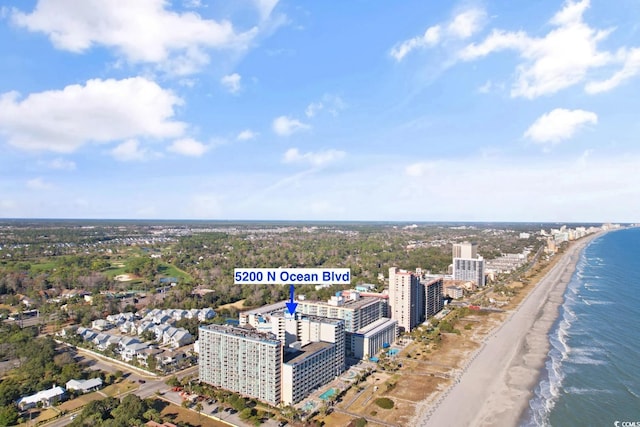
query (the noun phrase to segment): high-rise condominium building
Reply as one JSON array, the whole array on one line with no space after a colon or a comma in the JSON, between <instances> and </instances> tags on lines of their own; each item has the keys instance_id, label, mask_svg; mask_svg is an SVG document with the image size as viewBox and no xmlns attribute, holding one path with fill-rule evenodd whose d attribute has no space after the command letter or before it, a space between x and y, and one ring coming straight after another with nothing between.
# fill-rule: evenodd
<instances>
[{"instance_id":1,"label":"high-rise condominium building","mask_svg":"<svg viewBox=\"0 0 640 427\"><path fill-rule=\"evenodd\" d=\"M473 282L478 286L485 286L485 262L482 256L474 259L454 258L453 263L453 274L454 280L467 281Z\"/></svg>"},{"instance_id":2,"label":"high-rise condominium building","mask_svg":"<svg viewBox=\"0 0 640 427\"><path fill-rule=\"evenodd\" d=\"M397 320L399 328L405 331L410 331L416 326L424 320L425 288L420 284L418 276L411 272L400 270L394 266L389 269L389 307L391 318Z\"/></svg>"},{"instance_id":3,"label":"high-rise condominium building","mask_svg":"<svg viewBox=\"0 0 640 427\"><path fill-rule=\"evenodd\" d=\"M424 285L425 289L425 317L428 318L433 316L442 310L444 302L443 299L443 278L437 278L425 283Z\"/></svg>"},{"instance_id":4,"label":"high-rise condominium building","mask_svg":"<svg viewBox=\"0 0 640 427\"><path fill-rule=\"evenodd\" d=\"M355 291L349 291L346 297L341 291L327 301L312 301L308 300L298 301L298 312L305 314L344 320L345 326L345 331L352 333L372 323L381 318L386 316L387 306L386 300L374 297L361 297L359 292Z\"/></svg>"},{"instance_id":5,"label":"high-rise condominium building","mask_svg":"<svg viewBox=\"0 0 640 427\"><path fill-rule=\"evenodd\" d=\"M242 395L256 398L277 406L281 400L282 343L272 334L261 333L242 328L225 325L209 325L200 327L199 332L199 374L200 380L212 385L236 392Z\"/></svg>"},{"instance_id":6,"label":"high-rise condominium building","mask_svg":"<svg viewBox=\"0 0 640 427\"><path fill-rule=\"evenodd\" d=\"M453 244L452 258L458 258L473 259L477 258L477 250L478 244L475 242L465 242Z\"/></svg>"}]
</instances>

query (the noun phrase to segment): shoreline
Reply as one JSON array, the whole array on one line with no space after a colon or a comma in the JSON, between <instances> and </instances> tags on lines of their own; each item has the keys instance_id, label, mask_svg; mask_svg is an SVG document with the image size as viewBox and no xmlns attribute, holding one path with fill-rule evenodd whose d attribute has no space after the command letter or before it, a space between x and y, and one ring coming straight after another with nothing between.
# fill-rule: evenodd
<instances>
[{"instance_id":1,"label":"shoreline","mask_svg":"<svg viewBox=\"0 0 640 427\"><path fill-rule=\"evenodd\" d=\"M504 426L519 425L525 416L535 387L539 382L550 348L548 333L557 320L566 289L574 273L583 250L590 242L604 234L600 232L574 242L548 272L535 285L520 303L500 325L484 338L481 347L471 355L458 378L448 389L442 391L435 404L424 407L414 416L415 425L428 426L455 425L482 426Z\"/></svg>"}]
</instances>

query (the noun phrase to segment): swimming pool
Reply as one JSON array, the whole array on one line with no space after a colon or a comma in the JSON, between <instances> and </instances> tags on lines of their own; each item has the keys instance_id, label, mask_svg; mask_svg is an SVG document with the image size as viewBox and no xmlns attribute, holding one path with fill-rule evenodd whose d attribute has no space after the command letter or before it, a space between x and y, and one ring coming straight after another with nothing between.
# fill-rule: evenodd
<instances>
[{"instance_id":1,"label":"swimming pool","mask_svg":"<svg viewBox=\"0 0 640 427\"><path fill-rule=\"evenodd\" d=\"M388 350L388 354L391 356L393 356L399 353L400 351L400 349L394 348Z\"/></svg>"},{"instance_id":2,"label":"swimming pool","mask_svg":"<svg viewBox=\"0 0 640 427\"><path fill-rule=\"evenodd\" d=\"M337 390L333 388L331 388L323 393L319 396L323 401L327 401L337 393Z\"/></svg>"}]
</instances>

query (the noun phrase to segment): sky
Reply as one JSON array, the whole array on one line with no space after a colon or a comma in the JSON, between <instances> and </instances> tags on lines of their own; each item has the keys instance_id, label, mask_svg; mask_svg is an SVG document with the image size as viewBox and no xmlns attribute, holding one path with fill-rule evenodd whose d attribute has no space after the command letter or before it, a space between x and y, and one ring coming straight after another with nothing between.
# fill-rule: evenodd
<instances>
[{"instance_id":1,"label":"sky","mask_svg":"<svg viewBox=\"0 0 640 427\"><path fill-rule=\"evenodd\" d=\"M638 222L640 210L640 23L640 3L636 0L446 1L393 1L185 0L0 0L0 218L67 218L297 220Z\"/></svg>"}]
</instances>

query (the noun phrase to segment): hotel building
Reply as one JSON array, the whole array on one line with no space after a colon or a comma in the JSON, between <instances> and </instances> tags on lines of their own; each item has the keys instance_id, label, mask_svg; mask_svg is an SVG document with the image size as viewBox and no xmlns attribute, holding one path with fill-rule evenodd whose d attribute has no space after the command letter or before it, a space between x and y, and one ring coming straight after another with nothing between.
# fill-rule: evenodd
<instances>
[{"instance_id":1,"label":"hotel building","mask_svg":"<svg viewBox=\"0 0 640 427\"><path fill-rule=\"evenodd\" d=\"M259 399L273 405L278 405L281 400L282 343L275 336L246 329L227 325L209 325L199 327L199 342L200 346L199 363L199 377L201 381L219 387L236 392L242 395Z\"/></svg>"},{"instance_id":2,"label":"hotel building","mask_svg":"<svg viewBox=\"0 0 640 427\"><path fill-rule=\"evenodd\" d=\"M443 295L443 278L437 278L439 279L434 279L424 284L425 292L425 317L428 318L433 316L437 313L442 310L444 304Z\"/></svg>"},{"instance_id":3,"label":"hotel building","mask_svg":"<svg viewBox=\"0 0 640 427\"><path fill-rule=\"evenodd\" d=\"M425 288L420 284L418 276L414 273L399 269L392 266L389 270L389 307L391 318L397 321L400 328L405 331L410 331L424 320Z\"/></svg>"},{"instance_id":4,"label":"hotel building","mask_svg":"<svg viewBox=\"0 0 640 427\"><path fill-rule=\"evenodd\" d=\"M474 259L458 258L453 258L453 278L457 281L469 281L473 282L478 286L485 286L485 262L482 256Z\"/></svg>"}]
</instances>

